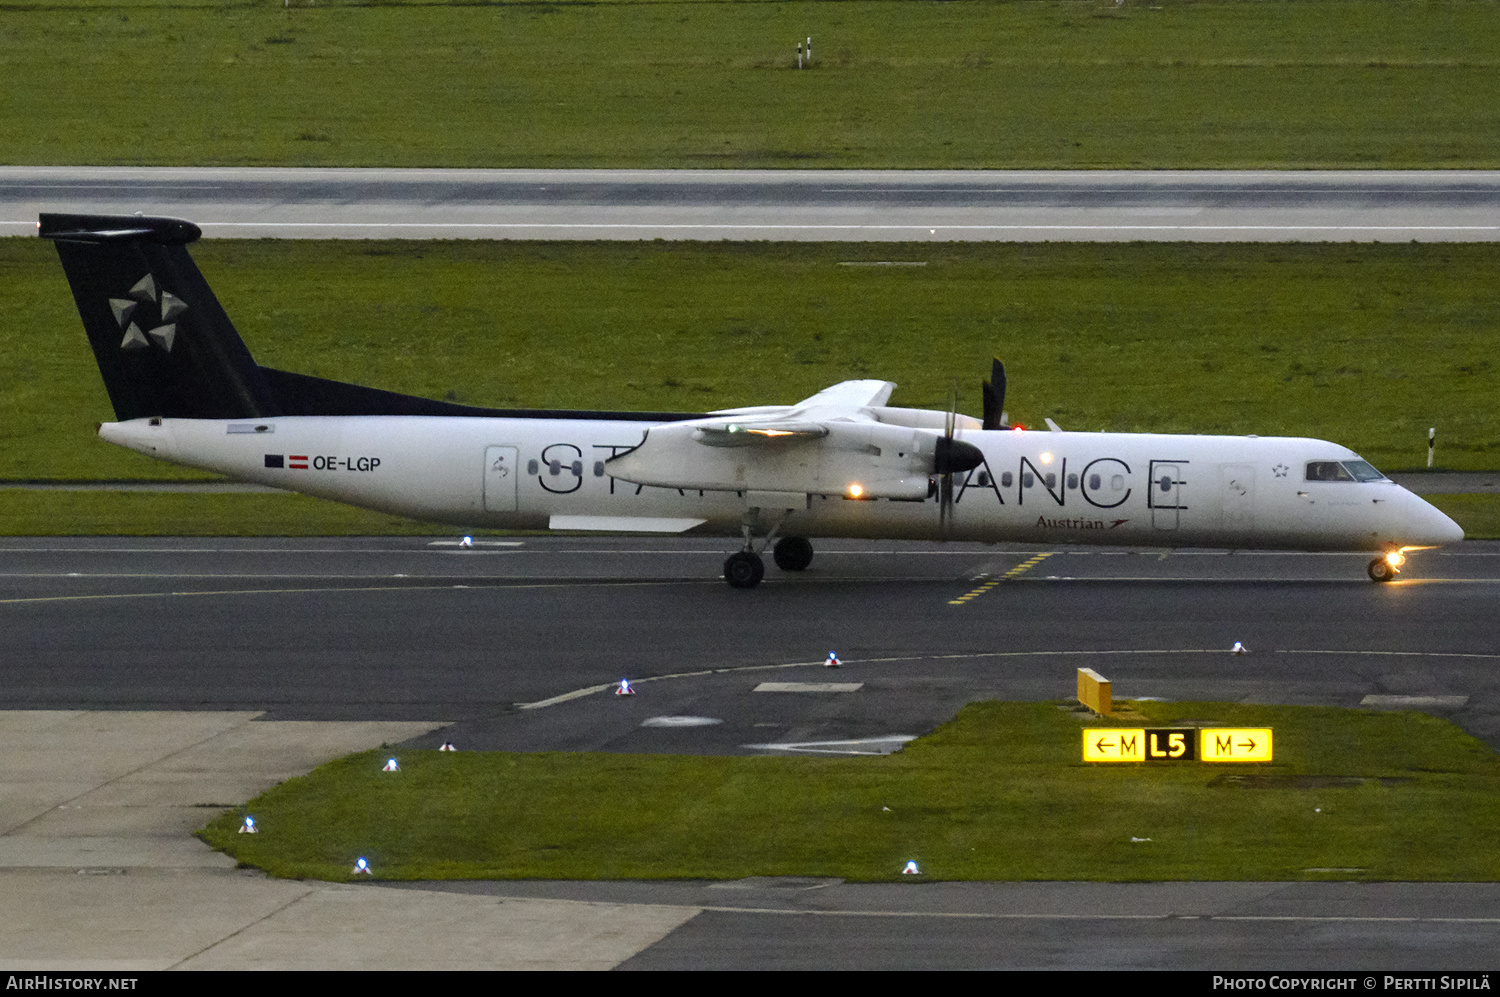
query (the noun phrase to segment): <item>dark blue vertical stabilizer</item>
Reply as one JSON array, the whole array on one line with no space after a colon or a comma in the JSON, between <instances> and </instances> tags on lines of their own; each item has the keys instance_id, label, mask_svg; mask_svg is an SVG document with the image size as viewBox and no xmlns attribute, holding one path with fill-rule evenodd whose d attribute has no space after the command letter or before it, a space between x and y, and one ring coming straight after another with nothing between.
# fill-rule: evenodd
<instances>
[{"instance_id":1,"label":"dark blue vertical stabilizer","mask_svg":"<svg viewBox=\"0 0 1500 997\"><path fill-rule=\"evenodd\" d=\"M39 235L54 240L118 420L151 417L227 419L265 417L281 413L262 373L185 248L202 234L195 224L177 219L124 216L41 214Z\"/></svg>"}]
</instances>

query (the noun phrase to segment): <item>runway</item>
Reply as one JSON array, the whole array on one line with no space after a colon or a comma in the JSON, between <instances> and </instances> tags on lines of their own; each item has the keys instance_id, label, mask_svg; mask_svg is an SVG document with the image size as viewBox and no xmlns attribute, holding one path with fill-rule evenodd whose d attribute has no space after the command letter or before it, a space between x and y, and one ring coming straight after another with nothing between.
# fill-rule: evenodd
<instances>
[{"instance_id":1,"label":"runway","mask_svg":"<svg viewBox=\"0 0 1500 997\"><path fill-rule=\"evenodd\" d=\"M1180 240L1203 241L1485 241L1500 237L1500 173L1475 171L828 171L450 170L209 168L0 167L0 235L30 234L40 211L164 214L189 218L201 225L207 237L913 241Z\"/></svg>"},{"instance_id":2,"label":"runway","mask_svg":"<svg viewBox=\"0 0 1500 997\"><path fill-rule=\"evenodd\" d=\"M8 538L0 542L0 709L265 711L262 722L448 723L404 743L482 749L835 755L892 751L976 698L1071 699L1076 667L1091 666L1113 680L1116 696L1425 708L1500 746L1500 651L1490 643L1500 589L1500 543L1473 542L1414 555L1400 581L1378 586L1364 578L1364 556L1080 549L853 541L821 542L812 569L796 575L772 570L758 590L731 590L717 577L726 550L720 540L571 537L483 538L469 549L446 537L312 539ZM428 924L451 907L498 926L619 911L637 912L641 939L605 962L624 968L943 968L1482 969L1500 943L1500 891L1492 884L857 884L775 878L731 883L423 883L409 902L376 898L403 887L365 887L359 909L339 901L337 917L417 910ZM252 965L260 938L283 938L284 965L297 965L295 917L273 913L226 932L199 964ZM69 924L86 940L99 931L89 912L127 908L162 875L142 868L139 881L100 879L99 904L69 907ZM307 950L385 962L381 953L325 940L314 931ZM398 956L406 968L447 957L439 934ZM42 872L0 871L0 891L42 889ZM340 898L301 891L301 918ZM266 899L282 887L224 884ZM608 694L622 676L634 680L636 697ZM837 671L822 665L830 649L843 660Z\"/></svg>"}]
</instances>

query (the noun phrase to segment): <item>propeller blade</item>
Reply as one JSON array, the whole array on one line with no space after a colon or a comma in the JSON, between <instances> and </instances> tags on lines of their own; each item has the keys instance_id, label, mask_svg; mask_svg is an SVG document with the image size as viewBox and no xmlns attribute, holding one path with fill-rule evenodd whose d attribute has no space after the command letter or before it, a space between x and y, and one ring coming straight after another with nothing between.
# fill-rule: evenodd
<instances>
[{"instance_id":1,"label":"propeller blade","mask_svg":"<svg viewBox=\"0 0 1500 997\"><path fill-rule=\"evenodd\" d=\"M985 430L1006 429L1003 418L1006 389L1006 378L1003 363L996 357L993 361L991 379L983 384L983 416L982 425Z\"/></svg>"},{"instance_id":2,"label":"propeller blade","mask_svg":"<svg viewBox=\"0 0 1500 997\"><path fill-rule=\"evenodd\" d=\"M983 460L983 454L975 447L955 439L959 384L956 378L952 385L946 415L944 436L937 440L934 461L934 472L940 475L939 492L940 536L946 539L952 518L954 497L953 472L968 470Z\"/></svg>"},{"instance_id":3,"label":"propeller blade","mask_svg":"<svg viewBox=\"0 0 1500 997\"><path fill-rule=\"evenodd\" d=\"M953 482L951 474L945 474L940 477L939 492L940 534L941 538L946 539L951 519L953 498Z\"/></svg>"}]
</instances>

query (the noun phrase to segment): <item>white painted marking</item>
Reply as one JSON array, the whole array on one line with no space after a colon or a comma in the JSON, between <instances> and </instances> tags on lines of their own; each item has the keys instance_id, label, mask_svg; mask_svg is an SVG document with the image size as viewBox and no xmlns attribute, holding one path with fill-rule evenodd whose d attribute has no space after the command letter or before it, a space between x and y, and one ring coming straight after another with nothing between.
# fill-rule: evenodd
<instances>
[{"instance_id":1,"label":"white painted marking","mask_svg":"<svg viewBox=\"0 0 1500 997\"><path fill-rule=\"evenodd\" d=\"M473 540L472 546L480 547L484 546L493 547L523 547L524 541ZM438 540L429 542L427 546L447 546L458 547L464 545L458 540Z\"/></svg>"},{"instance_id":2,"label":"white painted marking","mask_svg":"<svg viewBox=\"0 0 1500 997\"><path fill-rule=\"evenodd\" d=\"M762 682L755 687L753 691L758 692L811 693L851 693L860 689L865 684L861 682L849 683L815 683L793 682Z\"/></svg>"},{"instance_id":3,"label":"white painted marking","mask_svg":"<svg viewBox=\"0 0 1500 997\"><path fill-rule=\"evenodd\" d=\"M746 744L741 746L749 749L818 754L874 756L888 755L900 749L907 743L917 738L911 735L889 735L884 737L861 739L787 743Z\"/></svg>"},{"instance_id":4,"label":"white painted marking","mask_svg":"<svg viewBox=\"0 0 1500 997\"><path fill-rule=\"evenodd\" d=\"M649 718L641 723L640 727L655 728L682 728L717 725L723 723L722 719L696 716L658 716Z\"/></svg>"}]
</instances>

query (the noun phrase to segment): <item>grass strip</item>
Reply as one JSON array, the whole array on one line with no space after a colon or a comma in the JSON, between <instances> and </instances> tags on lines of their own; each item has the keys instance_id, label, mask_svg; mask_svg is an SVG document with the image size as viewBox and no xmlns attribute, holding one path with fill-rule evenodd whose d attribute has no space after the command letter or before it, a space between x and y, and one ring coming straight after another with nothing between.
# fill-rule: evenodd
<instances>
[{"instance_id":1,"label":"grass strip","mask_svg":"<svg viewBox=\"0 0 1500 997\"><path fill-rule=\"evenodd\" d=\"M62 536L85 535L146 536L338 536L455 535L455 527L420 522L298 494L255 493L195 494L164 492L109 491L79 491L0 489L0 536Z\"/></svg>"},{"instance_id":2,"label":"grass strip","mask_svg":"<svg viewBox=\"0 0 1500 997\"><path fill-rule=\"evenodd\" d=\"M929 878L949 880L1493 880L1500 865L1500 845L1490 832L1500 814L1500 761L1487 746L1445 721L1420 713L1214 703L1143 703L1125 727L1201 723L1274 728L1277 761L1257 766L1181 764L1086 766L1080 761L1081 727L1098 725L1057 704L985 702L966 706L955 719L891 757L848 758L398 751L400 772L380 771L388 750L350 755L277 787L210 823L200 836L244 864L284 877L348 880L356 856L367 856L376 876L387 879L630 878L730 879L755 875L831 876L861 881L897 880L904 863L914 859ZM246 812L255 815L261 834L236 834Z\"/></svg>"},{"instance_id":3,"label":"grass strip","mask_svg":"<svg viewBox=\"0 0 1500 997\"><path fill-rule=\"evenodd\" d=\"M5 29L0 35L0 159L11 164L96 164L469 167L1182 168L1390 167L1493 168L1500 164L1499 6L1480 0L1213 0L1002 2L692 2L617 3L281 1L183 3L178 0L0 0ZM797 70L796 44L811 36L816 54L810 70Z\"/></svg>"},{"instance_id":4,"label":"grass strip","mask_svg":"<svg viewBox=\"0 0 1500 997\"><path fill-rule=\"evenodd\" d=\"M1426 500L1452 518L1465 530L1466 539L1481 540L1491 540L1500 539L1500 496L1493 493L1460 494L1441 494L1425 496Z\"/></svg>"},{"instance_id":5,"label":"grass strip","mask_svg":"<svg viewBox=\"0 0 1500 997\"><path fill-rule=\"evenodd\" d=\"M845 378L881 377L901 384L893 403L943 409L956 381L962 410L978 413L978 384L996 353L1008 363L1011 417L1032 425L1049 416L1067 429L1314 436L1344 443L1385 469L1424 466L1428 427L1437 426L1439 463L1450 469L1486 469L1500 464L1500 367L1493 359L1493 333L1500 324L1500 244L998 244L621 243L210 240L193 247L200 265L260 363L420 395L485 405L694 411L797 400ZM0 480L202 477L99 442L93 424L113 417L55 252L40 239L0 239L0 306L11 332L0 341ZM910 267L842 266L884 259L920 263Z\"/></svg>"}]
</instances>

